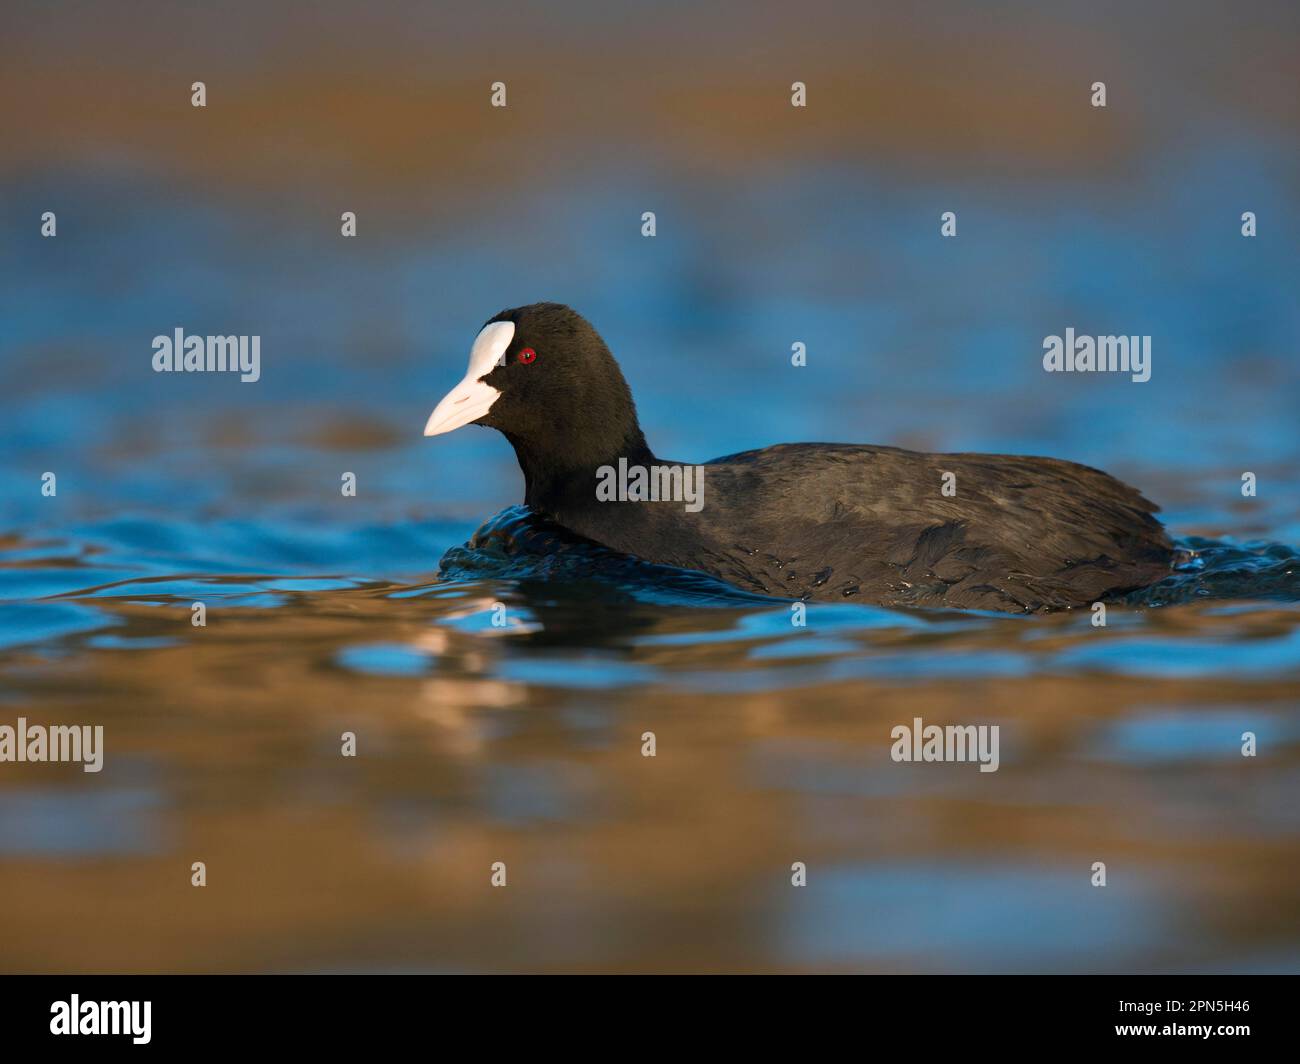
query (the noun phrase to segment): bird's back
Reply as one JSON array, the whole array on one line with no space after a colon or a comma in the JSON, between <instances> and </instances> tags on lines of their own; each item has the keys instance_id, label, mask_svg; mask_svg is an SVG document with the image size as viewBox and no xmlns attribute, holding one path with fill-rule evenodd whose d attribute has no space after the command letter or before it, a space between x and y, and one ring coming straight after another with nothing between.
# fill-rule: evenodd
<instances>
[{"instance_id":1,"label":"bird's back","mask_svg":"<svg viewBox=\"0 0 1300 1064\"><path fill-rule=\"evenodd\" d=\"M705 502L697 514L671 504L640 506L611 521L608 510L595 538L653 561L701 569L747 589L791 597L1029 612L1081 606L1155 582L1168 572L1173 547L1153 513L1158 509L1133 488L1096 469L1052 458L975 454L929 454L869 445L786 444L729 456L704 464Z\"/></svg>"}]
</instances>

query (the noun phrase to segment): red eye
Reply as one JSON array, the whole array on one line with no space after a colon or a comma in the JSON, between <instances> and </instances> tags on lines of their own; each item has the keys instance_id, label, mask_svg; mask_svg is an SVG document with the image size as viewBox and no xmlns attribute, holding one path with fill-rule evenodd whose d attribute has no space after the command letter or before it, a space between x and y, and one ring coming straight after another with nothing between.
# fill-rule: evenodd
<instances>
[{"instance_id":1,"label":"red eye","mask_svg":"<svg viewBox=\"0 0 1300 1064\"><path fill-rule=\"evenodd\" d=\"M530 348L525 348L520 350L517 357L519 362L525 364L532 364L536 359L537 355L534 349Z\"/></svg>"}]
</instances>

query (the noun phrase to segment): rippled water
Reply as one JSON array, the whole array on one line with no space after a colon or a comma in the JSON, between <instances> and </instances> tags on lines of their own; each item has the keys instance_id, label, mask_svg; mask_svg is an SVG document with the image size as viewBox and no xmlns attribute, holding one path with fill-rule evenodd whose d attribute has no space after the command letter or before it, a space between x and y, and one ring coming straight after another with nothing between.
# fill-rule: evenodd
<instances>
[{"instance_id":1,"label":"rippled water","mask_svg":"<svg viewBox=\"0 0 1300 1064\"><path fill-rule=\"evenodd\" d=\"M0 763L0 970L1300 970L1300 474L1294 6L1158 8L1019 4L1010 18L977 5L754 4L752 17L675 4L644 20L580 0L514 14L415 3L343 18L323 5L307 35L287 7L234 1L218 6L151 5L148 17L88 21L78 6L39 4L7 24L0 97L13 101L0 167L0 720L103 725L105 768ZM422 439L431 406L461 377L472 336L498 310L546 298L574 304L621 359L650 445L685 462L806 439L1052 456L1103 468L1145 492L1194 559L1093 626L1089 611L1033 618L815 603L796 627L790 605L590 549L507 508L523 496L513 454L497 434L475 429ZM151 372L151 338L175 330L262 337L259 382ZM1065 331L1151 336L1151 380L1042 372L1043 337ZM891 729L915 721L1000 725L1000 768L893 762ZM487 109L485 56L546 55L510 70L510 109ZM810 107L787 107L791 78L808 78ZM196 70L209 81L210 107L188 107ZM1106 110L1086 102L1096 76L1112 83ZM342 210L358 212L357 238L338 235ZM958 237L938 236L946 210L959 215ZM58 237L39 235L44 211L58 212Z\"/></svg>"},{"instance_id":2,"label":"rippled water","mask_svg":"<svg viewBox=\"0 0 1300 1064\"><path fill-rule=\"evenodd\" d=\"M471 525L418 523L332 528L291 523L108 521L45 537L9 537L0 556L0 655L6 716L104 724L107 771L89 776L69 766L9 766L0 803L0 904L22 909L3 946L7 966L27 969L848 968L948 970L1293 967L1300 953L1294 870L1300 862L1300 626L1295 553L1194 542L1205 567L1172 577L1161 607L1113 606L1103 630L1082 614L1027 618L813 603L804 628L792 627L789 603L738 593L697 574L661 570L589 548L510 509L474 535ZM891 762L890 729L913 720L1001 725L1001 768ZM1254 581L1269 597L1221 597L1214 588ZM95 914L76 934L50 934L72 911ZM190 861L206 861L210 885L200 894L188 885ZM495 860L507 862L508 890L485 886ZM806 862L810 887L790 887L792 862ZM356 732L359 757L340 757L342 732ZM1259 757L1240 756L1242 732L1258 735ZM1095 860L1107 862L1108 887L1088 883ZM657 757L641 757L644 732L656 733ZM193 602L206 603L207 627L191 624Z\"/></svg>"}]
</instances>

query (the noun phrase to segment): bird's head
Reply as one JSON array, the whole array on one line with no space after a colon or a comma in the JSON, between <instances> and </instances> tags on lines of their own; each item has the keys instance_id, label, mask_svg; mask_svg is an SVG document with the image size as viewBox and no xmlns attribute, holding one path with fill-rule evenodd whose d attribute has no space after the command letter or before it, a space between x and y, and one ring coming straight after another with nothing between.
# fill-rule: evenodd
<instances>
[{"instance_id":1,"label":"bird's head","mask_svg":"<svg viewBox=\"0 0 1300 1064\"><path fill-rule=\"evenodd\" d=\"M498 313L483 326L472 344L466 376L437 404L424 429L425 436L441 435L471 423L498 429L512 442L525 474L553 476L585 473L620 456L639 457L647 452L630 391L608 347L590 323L567 306L556 303L538 303Z\"/></svg>"}]
</instances>

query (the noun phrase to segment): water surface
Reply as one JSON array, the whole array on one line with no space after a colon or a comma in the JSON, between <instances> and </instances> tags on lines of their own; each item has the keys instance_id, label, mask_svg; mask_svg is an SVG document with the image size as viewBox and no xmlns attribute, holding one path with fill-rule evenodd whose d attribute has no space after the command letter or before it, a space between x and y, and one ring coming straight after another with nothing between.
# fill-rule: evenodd
<instances>
[{"instance_id":1,"label":"water surface","mask_svg":"<svg viewBox=\"0 0 1300 1064\"><path fill-rule=\"evenodd\" d=\"M405 4L362 18L321 4L310 36L272 5L235 3L100 26L54 3L16 17L0 97L19 101L0 169L0 720L103 725L105 768L0 763L0 969L40 971L750 970L1019 971L1300 970L1300 618L1295 560L1300 540L1300 336L1293 5L1116 10L1097 20L1053 5L956 6L926 23L853 5L759 4L742 20L677 4L633 23L577 2L512 19ZM470 537L523 493L509 445L480 428L429 441L419 434L432 405L461 377L472 336L499 309L544 298L570 302L594 322L624 365L650 444L687 462L798 439L1057 456L1104 468L1142 489L1201 565L1108 610L1032 618L814 603L797 627L789 604L567 548ZM151 338L175 330L262 336L261 381L151 372ZM1042 338L1066 330L1152 337L1152 380L1043 373ZM1000 726L1000 768L892 762L891 729L915 721ZM551 60L511 70L511 109L487 112L487 58L527 53ZM1085 104L1101 56L1113 94L1104 113ZM201 69L213 104L197 114L186 95ZM787 106L793 76L811 84L806 114ZM60 235L42 239L35 219L56 209ZM957 238L938 236L943 210L958 213ZM357 239L337 235L346 209L359 216ZM658 236L639 235L645 210L657 211ZM190 886L192 862L206 862L208 886Z\"/></svg>"}]
</instances>

